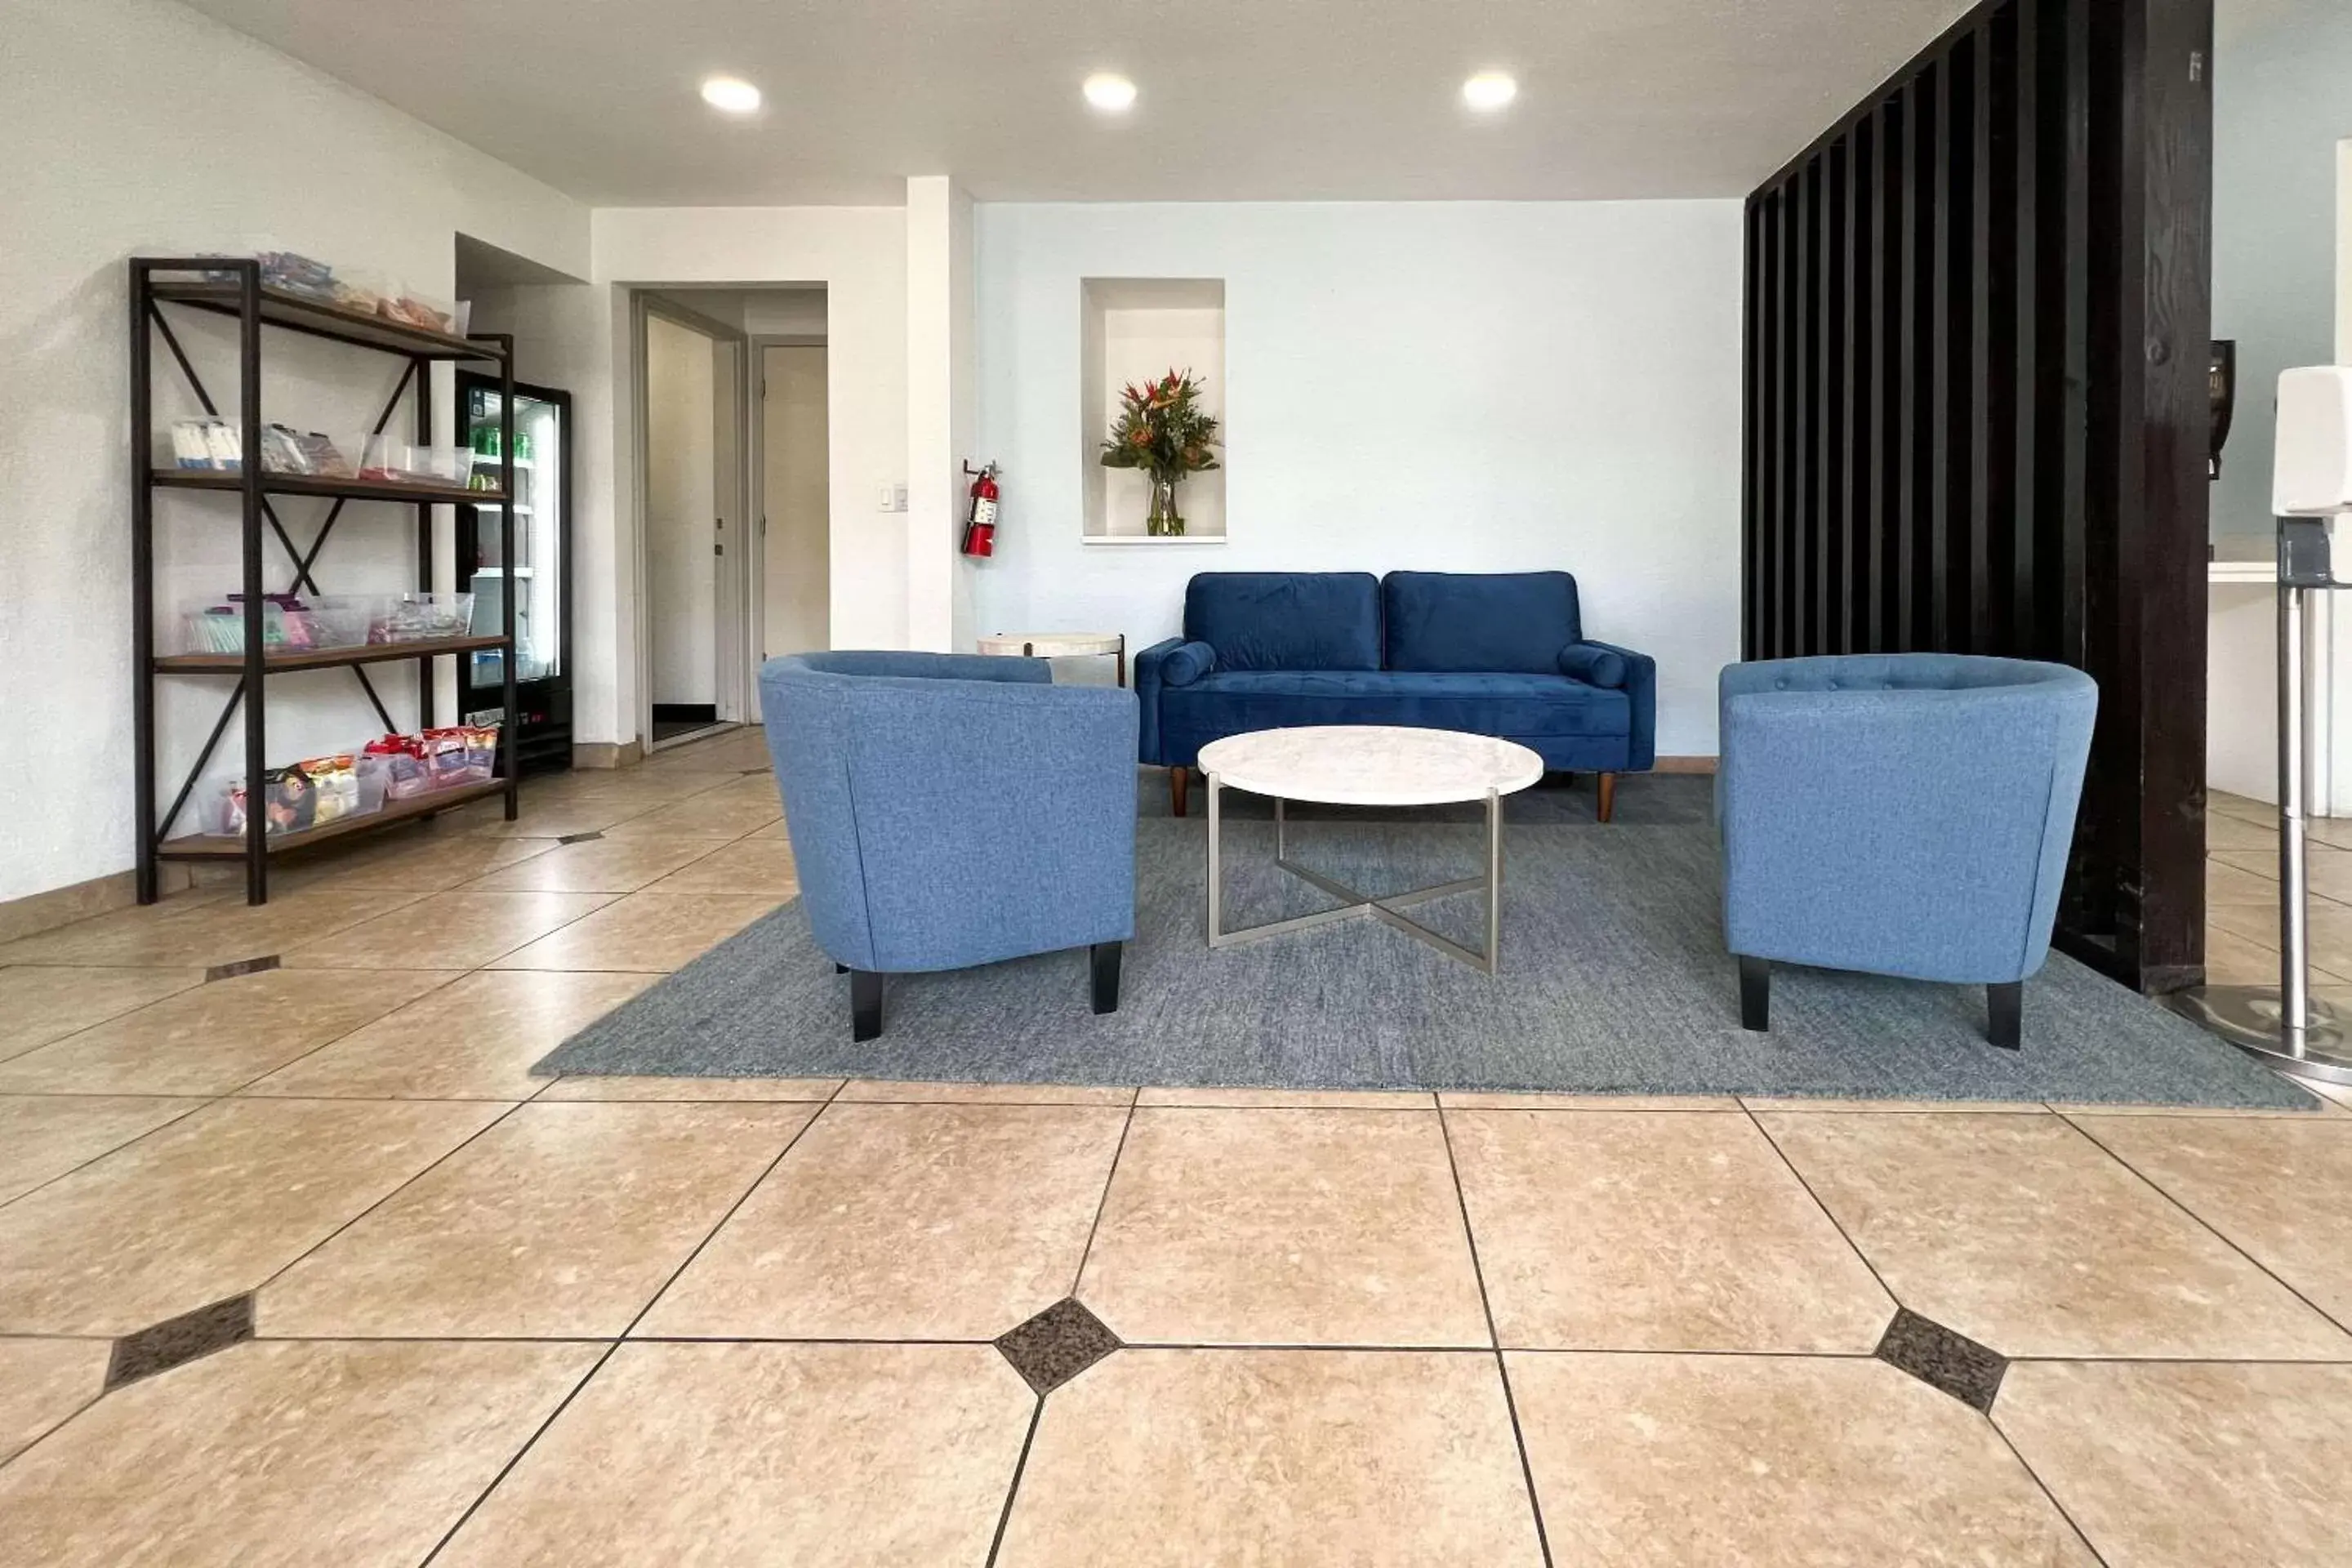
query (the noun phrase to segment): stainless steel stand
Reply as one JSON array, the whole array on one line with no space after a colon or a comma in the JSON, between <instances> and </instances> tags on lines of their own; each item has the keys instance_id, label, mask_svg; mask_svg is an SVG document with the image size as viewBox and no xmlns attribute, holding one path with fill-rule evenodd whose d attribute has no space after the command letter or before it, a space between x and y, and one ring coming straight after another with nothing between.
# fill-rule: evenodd
<instances>
[{"instance_id":1,"label":"stainless steel stand","mask_svg":"<svg viewBox=\"0 0 2352 1568\"><path fill-rule=\"evenodd\" d=\"M2279 841L2281 976L2278 988L2235 985L2199 987L2174 996L2173 1006L2248 1053L2289 1076L2336 1083L2352 1083L2352 1055L2344 1021L2332 1007L2309 996L2308 979L2306 811L2310 710L2305 618L2306 595L2328 587L2294 580L2283 542L2278 593L2278 731L2280 816Z\"/></svg>"},{"instance_id":2,"label":"stainless steel stand","mask_svg":"<svg viewBox=\"0 0 2352 1568\"><path fill-rule=\"evenodd\" d=\"M1215 949L1358 917L1370 917L1491 976L1497 973L1499 951L1499 890L1502 872L1500 795L1490 789L1486 795L1487 837L1486 867L1482 875L1380 898L1369 897L1288 858L1286 802L1275 796L1276 866L1342 902L1343 907L1234 931L1225 931L1222 924L1221 814L1222 780L1213 771L1205 775L1208 807L1207 891L1208 946ZM1486 892L1486 952L1476 952L1402 914L1402 909L1446 897L1479 890Z\"/></svg>"}]
</instances>

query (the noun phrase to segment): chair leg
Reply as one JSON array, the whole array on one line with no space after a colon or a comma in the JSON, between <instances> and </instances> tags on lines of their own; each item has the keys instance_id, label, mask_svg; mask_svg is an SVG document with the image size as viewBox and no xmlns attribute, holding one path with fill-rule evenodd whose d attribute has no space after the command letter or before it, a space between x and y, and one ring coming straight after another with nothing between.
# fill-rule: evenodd
<instances>
[{"instance_id":1,"label":"chair leg","mask_svg":"<svg viewBox=\"0 0 2352 1568\"><path fill-rule=\"evenodd\" d=\"M847 965L837 963L834 964L834 971L837 975L849 973Z\"/></svg>"},{"instance_id":2,"label":"chair leg","mask_svg":"<svg viewBox=\"0 0 2352 1568\"><path fill-rule=\"evenodd\" d=\"M1614 796L1617 774L1603 771L1596 775L1598 790L1598 820L1603 824L1610 824L1613 818Z\"/></svg>"},{"instance_id":3,"label":"chair leg","mask_svg":"<svg viewBox=\"0 0 2352 1568\"><path fill-rule=\"evenodd\" d=\"M1092 994L1092 1011L1097 1015L1111 1014L1118 1011L1123 943L1117 942L1092 944L1089 950Z\"/></svg>"},{"instance_id":4,"label":"chair leg","mask_svg":"<svg viewBox=\"0 0 2352 1568\"><path fill-rule=\"evenodd\" d=\"M860 1043L879 1037L882 1031L883 975L878 972L854 970L850 972L853 1022L853 1039Z\"/></svg>"},{"instance_id":5,"label":"chair leg","mask_svg":"<svg viewBox=\"0 0 2352 1568\"><path fill-rule=\"evenodd\" d=\"M1768 960L1742 955L1738 959L1742 1028L1755 1032L1769 1032L1770 965Z\"/></svg>"},{"instance_id":6,"label":"chair leg","mask_svg":"<svg viewBox=\"0 0 2352 1568\"><path fill-rule=\"evenodd\" d=\"M2021 1049L2021 982L1988 985L1989 1024L1988 1038L1994 1047L2010 1050Z\"/></svg>"},{"instance_id":7,"label":"chair leg","mask_svg":"<svg viewBox=\"0 0 2352 1568\"><path fill-rule=\"evenodd\" d=\"M1170 780L1171 812L1173 816L1180 818L1187 816L1190 769L1181 765L1170 768Z\"/></svg>"}]
</instances>

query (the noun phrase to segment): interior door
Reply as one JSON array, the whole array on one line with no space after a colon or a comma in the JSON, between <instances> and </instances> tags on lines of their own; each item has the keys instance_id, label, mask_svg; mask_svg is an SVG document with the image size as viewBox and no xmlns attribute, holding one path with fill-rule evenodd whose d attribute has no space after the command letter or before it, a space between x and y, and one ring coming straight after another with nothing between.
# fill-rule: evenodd
<instances>
[{"instance_id":1,"label":"interior door","mask_svg":"<svg viewBox=\"0 0 2352 1568\"><path fill-rule=\"evenodd\" d=\"M646 317L646 605L653 735L656 742L718 719L718 345L712 338L658 314Z\"/></svg>"},{"instance_id":2,"label":"interior door","mask_svg":"<svg viewBox=\"0 0 2352 1568\"><path fill-rule=\"evenodd\" d=\"M768 345L761 350L761 395L762 658L830 647L830 532L826 347Z\"/></svg>"}]
</instances>

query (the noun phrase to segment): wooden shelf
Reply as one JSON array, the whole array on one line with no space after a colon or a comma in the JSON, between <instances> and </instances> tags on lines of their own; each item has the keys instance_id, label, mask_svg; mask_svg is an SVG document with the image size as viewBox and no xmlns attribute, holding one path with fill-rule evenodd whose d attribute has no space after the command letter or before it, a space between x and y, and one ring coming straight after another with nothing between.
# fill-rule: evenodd
<instances>
[{"instance_id":1,"label":"wooden shelf","mask_svg":"<svg viewBox=\"0 0 2352 1568\"><path fill-rule=\"evenodd\" d=\"M260 315L266 322L352 344L418 357L445 360L503 360L506 351L499 345L414 326L281 290L263 289L260 295ZM154 299L230 316L242 315L242 289L236 282L156 282L152 286Z\"/></svg>"},{"instance_id":2,"label":"wooden shelf","mask_svg":"<svg viewBox=\"0 0 2352 1568\"><path fill-rule=\"evenodd\" d=\"M446 810L502 793L508 785L502 779L478 783L386 803L378 812L342 816L326 824L301 830L270 835L266 840L269 854L274 855ZM169 859L241 859L247 850L245 834L231 835L198 835L169 839L157 848L158 858Z\"/></svg>"},{"instance_id":3,"label":"wooden shelf","mask_svg":"<svg viewBox=\"0 0 2352 1568\"><path fill-rule=\"evenodd\" d=\"M462 485L435 485L272 473L264 473L262 486L264 493L414 504L425 503L476 504L493 507L504 502L503 491L470 489ZM149 482L159 487L235 492L242 490L241 473L211 469L152 468Z\"/></svg>"},{"instance_id":4,"label":"wooden shelf","mask_svg":"<svg viewBox=\"0 0 2352 1568\"><path fill-rule=\"evenodd\" d=\"M470 637L276 652L265 656L266 673L336 668L505 648L507 642L503 637ZM246 666L243 653L196 652L157 657L153 665L159 673L242 675Z\"/></svg>"}]
</instances>

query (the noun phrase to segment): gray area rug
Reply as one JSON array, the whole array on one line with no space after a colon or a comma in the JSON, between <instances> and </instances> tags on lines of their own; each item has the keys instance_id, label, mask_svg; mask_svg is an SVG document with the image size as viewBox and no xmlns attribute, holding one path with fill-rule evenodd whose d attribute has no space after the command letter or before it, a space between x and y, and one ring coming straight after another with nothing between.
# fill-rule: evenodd
<instances>
[{"instance_id":1,"label":"gray area rug","mask_svg":"<svg viewBox=\"0 0 2352 1568\"><path fill-rule=\"evenodd\" d=\"M1503 973L1491 979L1369 919L1211 952L1204 943L1204 821L1170 818L1157 774L1139 800L1138 934L1127 948L1120 1011L1092 1016L1083 951L887 981L884 1037L861 1046L850 1040L848 983L814 944L798 904L788 904L585 1029L537 1065L537 1074L877 1078L922 1080L1200 1087L1477 1089L2164 1103L2307 1109L2309 1097L2163 1008L2057 954L2026 989L2024 1050L2010 1054L1985 1043L1983 990L1781 966L1775 973L1772 1033L1751 1036L1738 1024L1736 971L1720 938L1716 847L1704 780L1629 780L1613 826L1592 823L1590 793L1549 786L1513 800L1506 830ZM1300 810L1292 816L1295 858L1375 895L1475 874L1484 834L1460 813L1381 814ZM1224 855L1229 925L1249 925L1330 906L1331 900L1272 865L1273 826L1263 803L1230 795ZM1482 901L1471 895L1419 906L1416 918L1469 945L1480 945Z\"/></svg>"}]
</instances>

